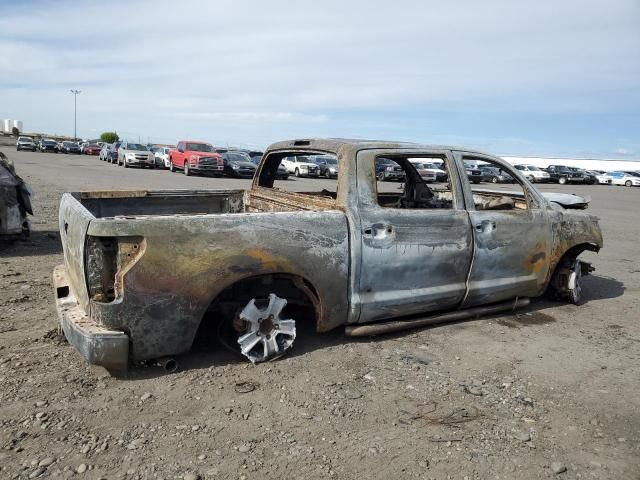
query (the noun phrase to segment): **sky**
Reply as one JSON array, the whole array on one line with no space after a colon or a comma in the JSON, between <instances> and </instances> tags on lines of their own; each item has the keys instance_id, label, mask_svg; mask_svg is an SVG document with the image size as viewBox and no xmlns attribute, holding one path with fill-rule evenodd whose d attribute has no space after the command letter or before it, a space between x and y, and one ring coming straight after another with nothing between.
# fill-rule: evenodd
<instances>
[{"instance_id":1,"label":"sky","mask_svg":"<svg viewBox=\"0 0 640 480\"><path fill-rule=\"evenodd\" d=\"M274 141L304 137L340 137L400 140L471 147L497 154L640 159L640 0L589 0L377 1L252 1L136 0L86 1L0 0L0 118L21 119L27 131L74 135L74 100L69 89L77 89L77 136L95 139L101 132L115 130L125 139L173 143L180 139L208 140L216 145L262 148Z\"/></svg>"}]
</instances>

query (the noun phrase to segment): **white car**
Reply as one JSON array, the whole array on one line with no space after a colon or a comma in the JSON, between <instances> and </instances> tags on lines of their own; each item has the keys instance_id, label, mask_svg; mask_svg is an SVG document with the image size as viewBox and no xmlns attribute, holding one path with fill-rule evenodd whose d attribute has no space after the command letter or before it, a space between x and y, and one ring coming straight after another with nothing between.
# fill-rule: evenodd
<instances>
[{"instance_id":1,"label":"white car","mask_svg":"<svg viewBox=\"0 0 640 480\"><path fill-rule=\"evenodd\" d=\"M425 182L436 182L437 176L436 169L432 168L431 169L432 165L419 159L410 159L411 164L415 167L418 173Z\"/></svg>"},{"instance_id":2,"label":"white car","mask_svg":"<svg viewBox=\"0 0 640 480\"><path fill-rule=\"evenodd\" d=\"M613 172L610 172L605 175L611 179L611 185L622 185L627 187L636 186L640 186L640 174L636 176L626 172L617 171Z\"/></svg>"},{"instance_id":3,"label":"white car","mask_svg":"<svg viewBox=\"0 0 640 480\"><path fill-rule=\"evenodd\" d=\"M612 180L610 176L609 177L607 173L602 173L595 171L590 171L592 172L587 172L593 175L595 177L598 184L611 184Z\"/></svg>"},{"instance_id":4,"label":"white car","mask_svg":"<svg viewBox=\"0 0 640 480\"><path fill-rule=\"evenodd\" d=\"M320 169L318 165L312 162L305 156L290 156L283 158L281 165L285 167L290 174L293 174L297 177L305 176L312 177L318 177L320 173Z\"/></svg>"},{"instance_id":5,"label":"white car","mask_svg":"<svg viewBox=\"0 0 640 480\"><path fill-rule=\"evenodd\" d=\"M550 174L547 172L533 165L522 164L520 165L514 165L514 169L515 168L523 173L522 174L532 183L541 182L550 182Z\"/></svg>"},{"instance_id":6,"label":"white car","mask_svg":"<svg viewBox=\"0 0 640 480\"><path fill-rule=\"evenodd\" d=\"M176 147L158 147L154 152L155 158L158 165L162 164L166 168L168 169L170 165L169 156L169 150Z\"/></svg>"}]
</instances>

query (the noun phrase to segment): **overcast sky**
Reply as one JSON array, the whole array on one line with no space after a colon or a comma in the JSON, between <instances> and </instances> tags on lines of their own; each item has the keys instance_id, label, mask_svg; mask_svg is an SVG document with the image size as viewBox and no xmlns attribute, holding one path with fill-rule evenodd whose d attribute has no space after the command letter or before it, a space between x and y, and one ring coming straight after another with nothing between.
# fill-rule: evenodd
<instances>
[{"instance_id":1,"label":"overcast sky","mask_svg":"<svg viewBox=\"0 0 640 480\"><path fill-rule=\"evenodd\" d=\"M566 155L640 159L640 0L468 1L232 1L26 1L0 0L0 118L22 119L26 130L73 135L73 87L83 91L78 97L78 135L91 138L106 130L115 130L123 137L169 143L182 138L201 139L220 145L263 147L270 142L294 137L326 136L377 138L463 145L501 154Z\"/></svg>"}]
</instances>

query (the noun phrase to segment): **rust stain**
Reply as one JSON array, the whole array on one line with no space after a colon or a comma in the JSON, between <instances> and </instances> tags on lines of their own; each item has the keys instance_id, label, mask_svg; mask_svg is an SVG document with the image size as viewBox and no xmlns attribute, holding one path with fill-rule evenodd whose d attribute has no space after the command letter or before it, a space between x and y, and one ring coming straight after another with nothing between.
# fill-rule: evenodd
<instances>
[{"instance_id":1,"label":"rust stain","mask_svg":"<svg viewBox=\"0 0 640 480\"><path fill-rule=\"evenodd\" d=\"M548 264L547 256L546 254L547 246L545 241L538 241L534 246L531 252L526 256L524 264L524 268L528 271L533 273L537 273L543 270Z\"/></svg>"}]
</instances>

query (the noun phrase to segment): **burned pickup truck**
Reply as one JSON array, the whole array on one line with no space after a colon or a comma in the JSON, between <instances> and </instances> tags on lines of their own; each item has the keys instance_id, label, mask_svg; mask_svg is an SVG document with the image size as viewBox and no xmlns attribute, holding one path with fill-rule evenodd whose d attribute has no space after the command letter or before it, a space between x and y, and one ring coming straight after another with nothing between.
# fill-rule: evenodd
<instances>
[{"instance_id":1,"label":"burned pickup truck","mask_svg":"<svg viewBox=\"0 0 640 480\"><path fill-rule=\"evenodd\" d=\"M204 321L213 322L231 334L235 348L254 363L282 356L294 343L300 322L312 322L319 333L343 326L348 336L368 335L514 309L549 290L558 297L580 304L582 276L592 268L577 258L584 250L597 251L603 246L597 218L586 212L587 202L573 195L555 194L549 198L537 191L520 173L498 157L462 149L376 141L328 140L295 140L273 144L264 155L249 190L215 191L101 191L66 193L61 200L59 219L65 263L55 269L54 277L59 318L66 337L89 362L116 369L189 351ZM282 159L292 156L327 155L336 157L340 171L335 190L286 191L275 179ZM471 185L464 167L468 161L501 169L515 180L506 191L497 186ZM414 158L443 163L449 173L447 183L426 185L411 162ZM402 185L377 182L376 161L382 159L398 164L406 176Z\"/></svg>"}]
</instances>

